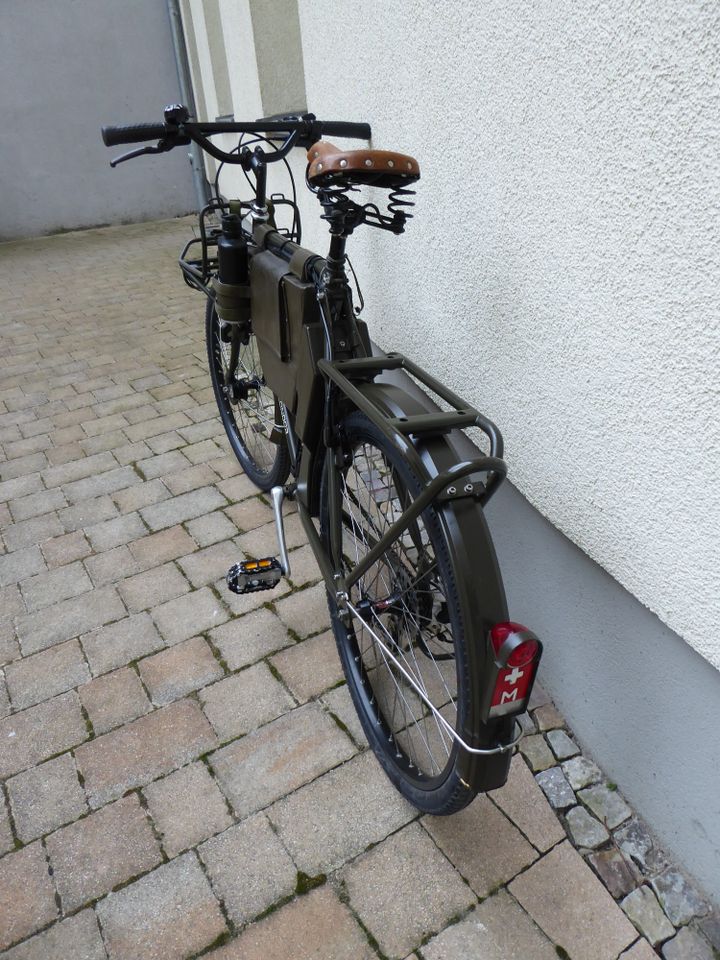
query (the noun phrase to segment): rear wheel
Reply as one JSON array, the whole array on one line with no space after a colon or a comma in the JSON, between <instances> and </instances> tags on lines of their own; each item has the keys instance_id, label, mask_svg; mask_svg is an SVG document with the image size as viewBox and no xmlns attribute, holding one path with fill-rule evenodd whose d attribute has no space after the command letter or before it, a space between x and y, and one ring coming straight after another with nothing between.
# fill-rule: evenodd
<instances>
[{"instance_id":1,"label":"rear wheel","mask_svg":"<svg viewBox=\"0 0 720 960\"><path fill-rule=\"evenodd\" d=\"M473 757L459 747L440 720L418 694L418 689L429 699L454 731L466 728L475 699L457 587L440 518L432 506L427 508L349 591L350 603L361 613L361 619L352 616L349 626L340 619L334 598L329 598L333 628L350 692L368 740L385 771L402 794L420 810L435 814L450 814L462 808L475 796L472 773ZM405 460L365 416L354 412L343 421L342 433L347 445L346 466L337 473L342 511L339 539L342 545L341 567L346 571L363 558L419 492L422 486ZM330 543L327 472L323 479L321 522L323 538ZM404 674L387 652L403 665ZM384 651L372 633L384 642Z\"/></svg>"},{"instance_id":2,"label":"rear wheel","mask_svg":"<svg viewBox=\"0 0 720 960\"><path fill-rule=\"evenodd\" d=\"M238 359L228 383L225 378L231 362L231 340L234 335L232 325L222 323L212 301L208 301L206 313L206 339L211 379L221 418L233 451L248 476L260 489L267 490L276 485L284 483L289 473L290 461L277 400L273 392L266 383L259 356L256 338L249 332L240 337Z\"/></svg>"}]
</instances>

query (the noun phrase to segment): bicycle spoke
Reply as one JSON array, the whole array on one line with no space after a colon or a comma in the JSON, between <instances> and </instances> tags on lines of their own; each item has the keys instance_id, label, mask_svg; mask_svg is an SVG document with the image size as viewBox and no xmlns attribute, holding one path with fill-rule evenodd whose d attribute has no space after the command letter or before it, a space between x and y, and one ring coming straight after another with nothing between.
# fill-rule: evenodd
<instances>
[{"instance_id":1,"label":"bicycle spoke","mask_svg":"<svg viewBox=\"0 0 720 960\"><path fill-rule=\"evenodd\" d=\"M457 713L455 665L452 659L452 632L448 624L438 624L437 612L448 607L437 561L421 515L397 538L351 590L352 603L368 609L371 623L421 692L454 724ZM358 621L354 626L359 660L371 691L371 701L388 732L398 757L403 757L424 777L435 777L445 768L453 743L446 730L374 639L365 624ZM365 442L354 451L350 467L341 479L343 553L348 569L358 563L375 546L412 500L380 450Z\"/></svg>"}]
</instances>

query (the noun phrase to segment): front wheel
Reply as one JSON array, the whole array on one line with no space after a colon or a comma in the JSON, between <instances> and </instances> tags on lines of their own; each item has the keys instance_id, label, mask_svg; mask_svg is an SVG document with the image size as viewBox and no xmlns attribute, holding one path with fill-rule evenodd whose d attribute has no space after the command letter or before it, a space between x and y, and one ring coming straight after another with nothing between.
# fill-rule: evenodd
<instances>
[{"instance_id":1,"label":"front wheel","mask_svg":"<svg viewBox=\"0 0 720 960\"><path fill-rule=\"evenodd\" d=\"M263 491L284 483L289 474L290 460L276 397L265 381L255 336L249 332L239 339L237 361L228 378L232 349L232 338L240 333L233 331L233 325L223 324L218 315L213 301L209 299L206 311L206 341L211 379L221 418L232 449L248 477Z\"/></svg>"},{"instance_id":2,"label":"front wheel","mask_svg":"<svg viewBox=\"0 0 720 960\"><path fill-rule=\"evenodd\" d=\"M450 814L462 808L475 797L472 757L458 745L418 692L422 692L455 731L473 724L472 709L477 697L469 667L465 631L455 575L451 564L444 531L436 510L430 505L349 591L350 602L361 615L344 624L333 597L328 597L333 628L349 689L370 745L395 787L420 810L434 814ZM341 431L345 446L345 466L336 472L340 503L340 530L335 533L343 555L333 561L346 572L363 558L419 493L422 485L400 454L362 413L353 413L343 420ZM321 532L326 544L331 543L328 475L326 466L321 496ZM374 637L382 639L385 651Z\"/></svg>"}]
</instances>

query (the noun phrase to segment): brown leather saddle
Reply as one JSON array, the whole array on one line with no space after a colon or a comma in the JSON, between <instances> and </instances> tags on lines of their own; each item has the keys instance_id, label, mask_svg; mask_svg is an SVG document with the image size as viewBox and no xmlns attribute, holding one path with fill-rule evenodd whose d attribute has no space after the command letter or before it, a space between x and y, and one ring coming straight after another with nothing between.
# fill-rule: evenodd
<instances>
[{"instance_id":1,"label":"brown leather saddle","mask_svg":"<svg viewBox=\"0 0 720 960\"><path fill-rule=\"evenodd\" d=\"M307 157L309 162L308 181L317 186L329 186L336 183L352 183L373 185L392 189L420 179L420 169L417 160L410 156L390 151L372 150L343 150L328 141L319 141L308 149Z\"/></svg>"}]
</instances>

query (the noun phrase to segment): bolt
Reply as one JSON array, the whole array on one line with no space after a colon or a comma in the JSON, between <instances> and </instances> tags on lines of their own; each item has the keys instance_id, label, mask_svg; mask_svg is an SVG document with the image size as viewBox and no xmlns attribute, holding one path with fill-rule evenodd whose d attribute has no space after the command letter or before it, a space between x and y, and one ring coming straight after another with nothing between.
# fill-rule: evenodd
<instances>
[{"instance_id":1,"label":"bolt","mask_svg":"<svg viewBox=\"0 0 720 960\"><path fill-rule=\"evenodd\" d=\"M464 491L467 493L471 493L473 490L473 486L471 483L467 483L464 487Z\"/></svg>"},{"instance_id":2,"label":"bolt","mask_svg":"<svg viewBox=\"0 0 720 960\"><path fill-rule=\"evenodd\" d=\"M342 340L340 341L339 342L339 347L344 349L346 346L346 341Z\"/></svg>"},{"instance_id":3,"label":"bolt","mask_svg":"<svg viewBox=\"0 0 720 960\"><path fill-rule=\"evenodd\" d=\"M447 494L451 496L455 494L456 493L456 489L454 486L450 486L447 490Z\"/></svg>"}]
</instances>

